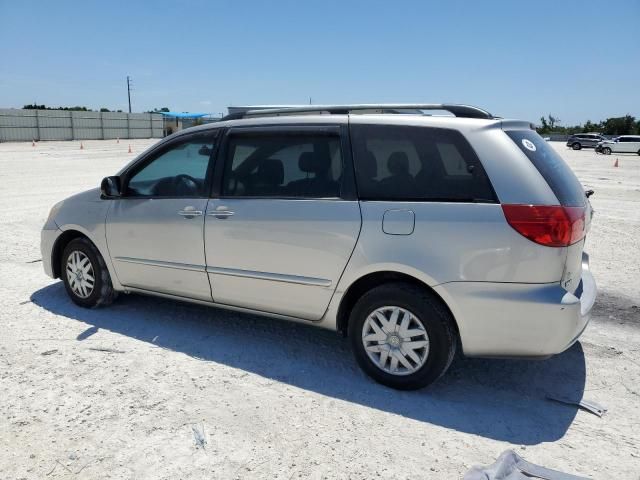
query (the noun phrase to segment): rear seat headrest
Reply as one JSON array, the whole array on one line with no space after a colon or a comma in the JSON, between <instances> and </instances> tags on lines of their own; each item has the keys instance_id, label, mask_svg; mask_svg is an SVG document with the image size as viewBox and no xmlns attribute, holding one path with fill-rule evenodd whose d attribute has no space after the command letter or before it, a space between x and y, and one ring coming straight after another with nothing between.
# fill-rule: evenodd
<instances>
[{"instance_id":1,"label":"rear seat headrest","mask_svg":"<svg viewBox=\"0 0 640 480\"><path fill-rule=\"evenodd\" d=\"M389 172L393 175L405 174L409 173L409 160L407 154L404 152L395 152L390 155L388 160L387 165Z\"/></svg>"},{"instance_id":2,"label":"rear seat headrest","mask_svg":"<svg viewBox=\"0 0 640 480\"><path fill-rule=\"evenodd\" d=\"M366 150L364 154L357 165L360 171L360 177L371 180L376 178L378 173L378 169L377 160L374 154L370 150Z\"/></svg>"},{"instance_id":3,"label":"rear seat headrest","mask_svg":"<svg viewBox=\"0 0 640 480\"><path fill-rule=\"evenodd\" d=\"M317 174L326 172L330 169L331 163L331 159L327 156L320 156L313 152L305 152L300 155L299 160L299 166L300 170L306 173L313 173Z\"/></svg>"},{"instance_id":4,"label":"rear seat headrest","mask_svg":"<svg viewBox=\"0 0 640 480\"><path fill-rule=\"evenodd\" d=\"M278 159L264 159L259 163L256 175L264 184L275 186L278 186L282 184L284 180L284 171L283 162Z\"/></svg>"}]
</instances>

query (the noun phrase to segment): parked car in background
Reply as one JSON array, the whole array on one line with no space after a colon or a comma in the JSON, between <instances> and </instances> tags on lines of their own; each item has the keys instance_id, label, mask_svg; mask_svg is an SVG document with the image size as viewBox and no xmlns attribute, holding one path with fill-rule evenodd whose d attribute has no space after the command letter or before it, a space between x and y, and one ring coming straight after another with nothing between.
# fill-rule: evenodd
<instances>
[{"instance_id":1,"label":"parked car in background","mask_svg":"<svg viewBox=\"0 0 640 480\"><path fill-rule=\"evenodd\" d=\"M76 304L88 308L110 305L118 292L141 293L286 319L337 331L349 337L358 364L376 381L395 388L414 389L433 383L447 370L459 345L468 356L544 358L562 352L575 343L587 325L597 290L583 249L593 210L581 184L564 160L524 121L499 119L480 109L461 105L335 105L247 111L210 124L181 131L159 142L97 188L68 198L53 207L42 232L42 258L46 274L63 280L67 293ZM455 116L403 114L407 110L447 110Z\"/></svg>"},{"instance_id":2,"label":"parked car in background","mask_svg":"<svg viewBox=\"0 0 640 480\"><path fill-rule=\"evenodd\" d=\"M583 148L595 148L598 143L607 139L599 133L582 133L580 134L575 134L570 136L566 143L566 147L570 147L574 150L579 150Z\"/></svg>"},{"instance_id":3,"label":"parked car in background","mask_svg":"<svg viewBox=\"0 0 640 480\"><path fill-rule=\"evenodd\" d=\"M609 140L600 141L596 147L596 152L608 155L612 153L635 153L640 155L640 136L634 135L625 135Z\"/></svg>"}]
</instances>

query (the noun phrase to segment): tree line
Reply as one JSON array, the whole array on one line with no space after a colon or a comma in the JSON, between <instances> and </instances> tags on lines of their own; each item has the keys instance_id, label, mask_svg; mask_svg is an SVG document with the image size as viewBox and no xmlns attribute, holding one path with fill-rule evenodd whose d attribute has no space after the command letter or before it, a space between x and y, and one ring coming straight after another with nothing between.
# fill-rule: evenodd
<instances>
[{"instance_id":1,"label":"tree line","mask_svg":"<svg viewBox=\"0 0 640 480\"><path fill-rule=\"evenodd\" d=\"M35 103L31 104L25 105L21 109L30 110L53 110L74 111L78 111L91 112L95 110L93 110L84 106L60 107L48 107L44 104L40 105ZM155 108L143 113L153 113L168 112L170 111L168 107L163 107L161 108ZM107 108L103 107L95 111L103 112L118 112L122 114L123 110L111 110Z\"/></svg>"},{"instance_id":2,"label":"tree line","mask_svg":"<svg viewBox=\"0 0 640 480\"><path fill-rule=\"evenodd\" d=\"M93 110L84 106L58 107L48 107L44 104L40 105L34 103L32 104L24 105L21 109L30 110L51 110L74 111L80 111L91 112L95 110ZM107 108L103 107L95 111L103 112L124 112L121 110L111 110Z\"/></svg>"},{"instance_id":3,"label":"tree line","mask_svg":"<svg viewBox=\"0 0 640 480\"><path fill-rule=\"evenodd\" d=\"M557 133L558 134L571 134L587 132L595 132L607 135L631 135L636 134L640 135L640 120L636 121L634 116L628 115L621 117L611 117L599 122L594 123L589 120L583 124L572 126L564 126L560 125L561 119L550 114L546 117L540 117L540 124L536 129L538 133L543 134Z\"/></svg>"}]
</instances>

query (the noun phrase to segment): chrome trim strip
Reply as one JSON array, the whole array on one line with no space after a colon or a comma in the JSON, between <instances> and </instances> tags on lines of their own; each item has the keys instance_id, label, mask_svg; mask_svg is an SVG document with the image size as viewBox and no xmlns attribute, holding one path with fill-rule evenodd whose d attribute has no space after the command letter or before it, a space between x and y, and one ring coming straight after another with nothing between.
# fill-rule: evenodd
<instances>
[{"instance_id":1,"label":"chrome trim strip","mask_svg":"<svg viewBox=\"0 0 640 480\"><path fill-rule=\"evenodd\" d=\"M313 286L330 287L333 281L326 279L316 278L281 274L242 270L207 266L206 269L207 273L240 277L274 281L299 284Z\"/></svg>"},{"instance_id":2,"label":"chrome trim strip","mask_svg":"<svg viewBox=\"0 0 640 480\"><path fill-rule=\"evenodd\" d=\"M115 257L115 260L122 262L146 265L167 268L196 271L205 272L205 266L201 265L184 264L180 263L142 259L127 257Z\"/></svg>"}]
</instances>

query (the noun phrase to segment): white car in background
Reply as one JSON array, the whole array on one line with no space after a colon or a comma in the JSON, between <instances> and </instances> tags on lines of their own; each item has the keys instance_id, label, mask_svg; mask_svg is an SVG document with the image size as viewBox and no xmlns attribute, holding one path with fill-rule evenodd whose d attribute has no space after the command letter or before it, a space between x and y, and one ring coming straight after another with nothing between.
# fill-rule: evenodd
<instances>
[{"instance_id":1,"label":"white car in background","mask_svg":"<svg viewBox=\"0 0 640 480\"><path fill-rule=\"evenodd\" d=\"M611 140L606 140L599 143L595 151L601 151L603 154L608 155L612 153L636 153L640 156L640 136L628 135L624 135Z\"/></svg>"}]
</instances>

